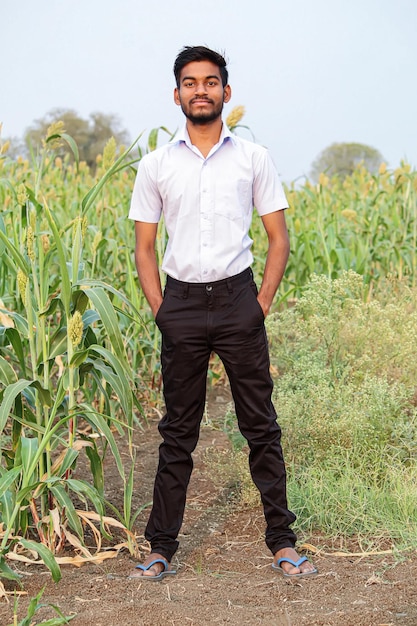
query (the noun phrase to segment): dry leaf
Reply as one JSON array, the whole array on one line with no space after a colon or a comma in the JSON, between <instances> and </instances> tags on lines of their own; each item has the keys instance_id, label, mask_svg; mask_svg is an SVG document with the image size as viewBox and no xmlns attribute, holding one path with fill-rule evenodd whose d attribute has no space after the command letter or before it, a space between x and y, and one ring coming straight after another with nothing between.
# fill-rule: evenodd
<instances>
[{"instance_id":1,"label":"dry leaf","mask_svg":"<svg viewBox=\"0 0 417 626\"><path fill-rule=\"evenodd\" d=\"M0 325L1 325L7 328L14 328L14 322L12 318L6 313L0 311ZM2 300L0 298L0 309L5 309L5 306Z\"/></svg>"},{"instance_id":2,"label":"dry leaf","mask_svg":"<svg viewBox=\"0 0 417 626\"><path fill-rule=\"evenodd\" d=\"M90 558L92 556L90 551L84 546L82 544L78 537L77 537L71 533L67 528L65 531L65 536L68 541L71 545L82 553L86 558Z\"/></svg>"},{"instance_id":3,"label":"dry leaf","mask_svg":"<svg viewBox=\"0 0 417 626\"><path fill-rule=\"evenodd\" d=\"M79 567L87 563L96 563L100 564L104 561L108 559L117 557L119 553L119 550L111 550L103 552L97 553L88 557L84 557L80 555L77 555L73 557L55 557L56 562L60 565L70 564ZM24 563L28 565L42 565L45 563L40 559L30 559L22 554L18 554L14 552L10 552L5 555L7 559Z\"/></svg>"}]
</instances>

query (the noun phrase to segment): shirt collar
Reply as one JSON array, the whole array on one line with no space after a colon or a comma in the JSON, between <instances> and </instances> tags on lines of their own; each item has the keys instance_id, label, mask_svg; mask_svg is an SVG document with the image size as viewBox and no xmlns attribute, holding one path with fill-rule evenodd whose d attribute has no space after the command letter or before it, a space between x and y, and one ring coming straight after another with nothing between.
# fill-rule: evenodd
<instances>
[{"instance_id":1,"label":"shirt collar","mask_svg":"<svg viewBox=\"0 0 417 626\"><path fill-rule=\"evenodd\" d=\"M171 143L184 143L190 147L192 146L187 129L186 124L184 124L182 128L176 133L174 137L171 141ZM235 143L235 137L226 124L223 120L222 128L219 140L218 145L220 145L225 141L230 139Z\"/></svg>"}]
</instances>

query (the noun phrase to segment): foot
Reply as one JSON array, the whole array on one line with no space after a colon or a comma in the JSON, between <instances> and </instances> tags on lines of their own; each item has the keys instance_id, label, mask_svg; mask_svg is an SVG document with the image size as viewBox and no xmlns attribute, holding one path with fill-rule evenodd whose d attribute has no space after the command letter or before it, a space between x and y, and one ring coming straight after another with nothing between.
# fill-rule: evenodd
<instances>
[{"instance_id":1,"label":"foot","mask_svg":"<svg viewBox=\"0 0 417 626\"><path fill-rule=\"evenodd\" d=\"M296 576L313 574L317 571L313 564L307 560L305 560L298 566L293 566L290 562L282 561L279 566L284 574L288 576ZM274 558L274 567L278 568L278 563L279 559L288 558L295 562L299 561L300 557L294 548L283 548L275 553Z\"/></svg>"},{"instance_id":2,"label":"foot","mask_svg":"<svg viewBox=\"0 0 417 626\"><path fill-rule=\"evenodd\" d=\"M144 578L149 577L154 579L161 575L165 570L164 564L160 562L154 563L152 566L148 567L150 563L158 559L166 561L165 557L158 553L150 553L148 557L143 561L142 566L147 569L136 568L129 574L129 578Z\"/></svg>"}]
</instances>

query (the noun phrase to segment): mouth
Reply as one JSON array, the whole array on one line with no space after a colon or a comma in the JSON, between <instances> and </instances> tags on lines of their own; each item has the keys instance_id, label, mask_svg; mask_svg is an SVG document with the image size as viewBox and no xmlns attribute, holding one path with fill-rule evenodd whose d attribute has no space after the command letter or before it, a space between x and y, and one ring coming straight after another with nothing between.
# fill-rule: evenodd
<instances>
[{"instance_id":1,"label":"mouth","mask_svg":"<svg viewBox=\"0 0 417 626\"><path fill-rule=\"evenodd\" d=\"M202 105L208 104L212 104L213 103L209 100L205 99L195 99L191 101L191 104Z\"/></svg>"}]
</instances>

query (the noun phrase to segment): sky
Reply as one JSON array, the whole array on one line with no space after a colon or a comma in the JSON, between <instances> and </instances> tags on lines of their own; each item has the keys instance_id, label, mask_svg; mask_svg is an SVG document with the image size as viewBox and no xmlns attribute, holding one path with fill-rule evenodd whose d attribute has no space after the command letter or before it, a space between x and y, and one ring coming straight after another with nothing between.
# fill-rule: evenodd
<instances>
[{"instance_id":1,"label":"sky","mask_svg":"<svg viewBox=\"0 0 417 626\"><path fill-rule=\"evenodd\" d=\"M115 114L133 139L143 132L145 137L155 127L166 126L172 133L183 124L183 115L173 100L174 79L172 69L175 57L184 45L204 45L226 53L233 99L224 108L225 117L236 105L244 105L246 112L242 122L251 130L239 129L238 134L268 147L283 182L303 181L319 153L334 142L355 142L367 144L379 150L390 167L395 169L403 159L417 167L417 0L193 0L18 0L0 0L1 29L0 40L0 119L3 139L12 136L22 137L28 126L55 107L72 108L84 119L94 112Z\"/></svg>"}]
</instances>

